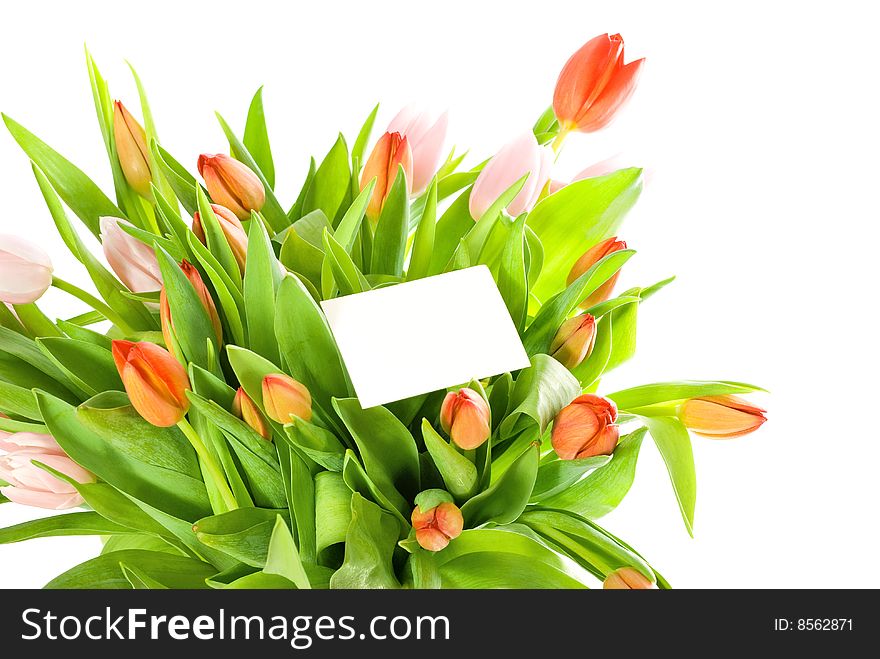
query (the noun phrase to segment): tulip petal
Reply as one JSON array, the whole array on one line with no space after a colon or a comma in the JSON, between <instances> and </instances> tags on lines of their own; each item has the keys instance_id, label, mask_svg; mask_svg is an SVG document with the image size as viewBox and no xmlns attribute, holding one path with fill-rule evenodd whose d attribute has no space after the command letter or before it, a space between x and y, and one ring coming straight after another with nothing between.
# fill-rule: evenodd
<instances>
[{"instance_id":1,"label":"tulip petal","mask_svg":"<svg viewBox=\"0 0 880 659\"><path fill-rule=\"evenodd\" d=\"M577 126L583 130L596 131L608 125L616 115L621 106L627 102L635 90L640 72L645 60L641 59L625 65L620 71L609 83L591 106L583 115Z\"/></svg>"}]
</instances>

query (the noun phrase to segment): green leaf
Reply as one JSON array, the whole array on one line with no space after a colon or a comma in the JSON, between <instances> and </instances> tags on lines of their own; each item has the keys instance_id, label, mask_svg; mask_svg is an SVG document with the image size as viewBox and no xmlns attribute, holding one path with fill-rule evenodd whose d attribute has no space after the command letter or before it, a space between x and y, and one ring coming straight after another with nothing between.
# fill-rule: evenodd
<instances>
[{"instance_id":1,"label":"green leaf","mask_svg":"<svg viewBox=\"0 0 880 659\"><path fill-rule=\"evenodd\" d=\"M523 344L530 355L548 351L553 338L561 325L584 300L617 272L635 252L631 250L620 250L607 255L595 264L560 293L547 302L540 310L523 336Z\"/></svg>"},{"instance_id":2,"label":"green leaf","mask_svg":"<svg viewBox=\"0 0 880 659\"><path fill-rule=\"evenodd\" d=\"M25 522L5 528L0 529L0 544L14 543L37 538L47 537L66 536L107 535L121 533L132 533L130 529L111 522L95 512L74 512Z\"/></svg>"},{"instance_id":3,"label":"green leaf","mask_svg":"<svg viewBox=\"0 0 880 659\"><path fill-rule=\"evenodd\" d=\"M542 272L532 291L540 301L544 301L565 287L566 278L577 259L592 246L616 232L626 214L638 199L642 186L641 170L636 168L620 170L605 176L585 179L571 184L542 200L529 214L528 223L542 243L545 251L545 258Z\"/></svg>"},{"instance_id":4,"label":"green leaf","mask_svg":"<svg viewBox=\"0 0 880 659\"><path fill-rule=\"evenodd\" d=\"M183 556L177 556L163 552L140 550L125 550L111 552L85 562L60 575L48 583L44 588L51 589L130 589L131 585L120 566L121 562L167 587L189 589L205 588L205 580L216 572L215 568L207 563Z\"/></svg>"},{"instance_id":5,"label":"green leaf","mask_svg":"<svg viewBox=\"0 0 880 659\"><path fill-rule=\"evenodd\" d=\"M266 123L262 97L263 87L259 87L251 102L248 113L243 138L243 143L263 173L270 187L274 188L275 182L275 170ZM241 160L235 153L235 158Z\"/></svg>"},{"instance_id":6,"label":"green leaf","mask_svg":"<svg viewBox=\"0 0 880 659\"><path fill-rule=\"evenodd\" d=\"M333 236L340 245L342 245L346 252L351 253L362 226L363 219L375 186L375 182L371 181L367 185L354 200L342 218L334 231Z\"/></svg>"},{"instance_id":7,"label":"green leaf","mask_svg":"<svg viewBox=\"0 0 880 659\"><path fill-rule=\"evenodd\" d=\"M106 391L122 391L124 387L118 373L110 351L102 347L83 341L65 338L46 337L38 339L38 343L64 371L74 381L90 395Z\"/></svg>"},{"instance_id":8,"label":"green leaf","mask_svg":"<svg viewBox=\"0 0 880 659\"><path fill-rule=\"evenodd\" d=\"M123 217L123 213L100 189L94 182L79 169L22 126L6 115L0 115L15 140L33 162L45 175L48 181L68 207L78 216L95 236L100 235L99 218L103 216Z\"/></svg>"},{"instance_id":9,"label":"green leaf","mask_svg":"<svg viewBox=\"0 0 880 659\"><path fill-rule=\"evenodd\" d=\"M0 326L0 351L13 356L39 370L53 380L70 385L71 383L67 376L55 362L44 354L33 340L13 330ZM2 305L7 311L6 306Z\"/></svg>"},{"instance_id":10,"label":"green leaf","mask_svg":"<svg viewBox=\"0 0 880 659\"><path fill-rule=\"evenodd\" d=\"M526 318L529 285L526 267L525 224L527 214L521 214L510 228L502 254L498 278L498 287L516 327L521 330L524 326Z\"/></svg>"},{"instance_id":11,"label":"green leaf","mask_svg":"<svg viewBox=\"0 0 880 659\"><path fill-rule=\"evenodd\" d=\"M168 588L140 570L121 562L119 564L124 576L134 590L168 589Z\"/></svg>"},{"instance_id":12,"label":"green leaf","mask_svg":"<svg viewBox=\"0 0 880 659\"><path fill-rule=\"evenodd\" d=\"M436 432L427 419L422 419L422 435L427 449L448 490L459 501L464 501L474 495L478 485L478 473L475 465L463 455L457 451Z\"/></svg>"},{"instance_id":13,"label":"green leaf","mask_svg":"<svg viewBox=\"0 0 880 659\"><path fill-rule=\"evenodd\" d=\"M193 529L199 541L206 545L223 552L248 565L262 569L266 564L267 555L273 531L279 511L248 507L236 509L222 514L204 518L194 524Z\"/></svg>"},{"instance_id":14,"label":"green leaf","mask_svg":"<svg viewBox=\"0 0 880 659\"><path fill-rule=\"evenodd\" d=\"M282 576L295 584L298 589L310 589L311 585L302 563L295 543L289 529L279 514L276 519L269 543L264 573Z\"/></svg>"},{"instance_id":15,"label":"green leaf","mask_svg":"<svg viewBox=\"0 0 880 659\"><path fill-rule=\"evenodd\" d=\"M516 520L525 508L535 485L539 459L539 447L534 443L515 460L509 468L488 489L471 499L461 507L467 527L473 527L492 522L499 524L508 524Z\"/></svg>"},{"instance_id":16,"label":"green leaf","mask_svg":"<svg viewBox=\"0 0 880 659\"><path fill-rule=\"evenodd\" d=\"M294 418L290 423L283 426L288 440L303 453L326 469L336 472L341 472L343 467L345 452L345 448L338 438L331 432L321 427L298 418Z\"/></svg>"},{"instance_id":17,"label":"green leaf","mask_svg":"<svg viewBox=\"0 0 880 659\"><path fill-rule=\"evenodd\" d=\"M430 271L430 265L434 246L437 217L437 181L436 176L430 184L425 194L426 204L413 240L412 254L407 273L407 280L411 281L419 279L428 275Z\"/></svg>"},{"instance_id":18,"label":"green leaf","mask_svg":"<svg viewBox=\"0 0 880 659\"><path fill-rule=\"evenodd\" d=\"M0 410L5 412L35 420L42 420L41 413L38 407L32 390L5 382L0 379Z\"/></svg>"},{"instance_id":19,"label":"green leaf","mask_svg":"<svg viewBox=\"0 0 880 659\"><path fill-rule=\"evenodd\" d=\"M274 231L281 231L289 225L289 220L274 194L272 186L244 144L238 139L222 116L217 112L216 116L226 137L230 144L231 151L235 153L235 157L253 171L263 184L265 191L265 202L260 212L266 219Z\"/></svg>"},{"instance_id":20,"label":"green leaf","mask_svg":"<svg viewBox=\"0 0 880 659\"><path fill-rule=\"evenodd\" d=\"M685 525L689 535L693 536L693 522L696 498L696 475L691 440L686 428L676 417L640 417L647 424L648 430L666 465Z\"/></svg>"},{"instance_id":21,"label":"green leaf","mask_svg":"<svg viewBox=\"0 0 880 659\"><path fill-rule=\"evenodd\" d=\"M196 188L196 194L200 217L206 241L207 248L214 257L222 269L233 283L235 287L240 289L242 280L242 270L222 229L212 205L207 196L201 188ZM190 240L190 244L194 246L194 241Z\"/></svg>"},{"instance_id":22,"label":"green leaf","mask_svg":"<svg viewBox=\"0 0 880 659\"><path fill-rule=\"evenodd\" d=\"M22 359L3 349L0 349L0 380L10 383L14 382L17 387L28 390L35 389L40 389L71 402L79 402L83 392L75 386L62 373L58 373L60 379L68 384L66 386L25 360L26 354L22 352ZM44 360L46 355L41 355ZM12 345L7 346L14 349Z\"/></svg>"},{"instance_id":23,"label":"green leaf","mask_svg":"<svg viewBox=\"0 0 880 659\"><path fill-rule=\"evenodd\" d=\"M743 383L724 381L671 381L644 385L616 392L607 396L616 403L619 409L628 410L645 406L697 397L744 394L760 391L766 391L757 386Z\"/></svg>"},{"instance_id":24,"label":"green leaf","mask_svg":"<svg viewBox=\"0 0 880 659\"><path fill-rule=\"evenodd\" d=\"M371 134L379 108L378 102L372 110L364 122L357 136L353 146L351 155L352 163L358 162L363 163L364 159L363 157Z\"/></svg>"},{"instance_id":25,"label":"green leaf","mask_svg":"<svg viewBox=\"0 0 880 659\"><path fill-rule=\"evenodd\" d=\"M555 459L540 465L532 494L530 498L530 503L539 503L544 499L564 491L594 470L605 465L611 460L611 456L601 455L587 458L568 460Z\"/></svg>"},{"instance_id":26,"label":"green leaf","mask_svg":"<svg viewBox=\"0 0 880 659\"><path fill-rule=\"evenodd\" d=\"M242 312L244 308L244 301L240 289L240 276L237 272L235 281L228 274L210 251L190 232L188 236L188 243L197 260L213 286L219 307L234 342L239 344L246 343L246 332L243 322Z\"/></svg>"},{"instance_id":27,"label":"green leaf","mask_svg":"<svg viewBox=\"0 0 880 659\"><path fill-rule=\"evenodd\" d=\"M335 239L326 229L323 236L324 260L330 264L333 280L342 295L347 295L364 292L371 289L370 284L354 263L349 255L342 246Z\"/></svg>"},{"instance_id":28,"label":"green leaf","mask_svg":"<svg viewBox=\"0 0 880 659\"><path fill-rule=\"evenodd\" d=\"M453 201L437 222L435 230L434 246L428 275L439 274L443 272L464 237L474 226L474 221L469 210L470 188ZM438 200L440 195L438 190Z\"/></svg>"},{"instance_id":29,"label":"green leaf","mask_svg":"<svg viewBox=\"0 0 880 659\"><path fill-rule=\"evenodd\" d=\"M280 260L288 269L306 277L314 286L320 286L321 280L321 271L324 259L323 245L321 236L325 228L332 228L329 222L321 210L316 210L293 223L290 228L283 232L283 240L279 255ZM317 244L312 239L312 230L319 228Z\"/></svg>"},{"instance_id":30,"label":"green leaf","mask_svg":"<svg viewBox=\"0 0 880 659\"><path fill-rule=\"evenodd\" d=\"M513 436L533 423L537 424L540 436L562 408L569 404L580 392L579 384L569 371L553 358L543 354L538 354L531 358L531 367L520 372L513 390L509 406L512 410L500 425L501 436L506 438Z\"/></svg>"},{"instance_id":31,"label":"green leaf","mask_svg":"<svg viewBox=\"0 0 880 659\"><path fill-rule=\"evenodd\" d=\"M401 164L394 182L386 198L377 223L370 270L370 274L385 274L402 277L409 225L409 208L406 175Z\"/></svg>"},{"instance_id":32,"label":"green leaf","mask_svg":"<svg viewBox=\"0 0 880 659\"><path fill-rule=\"evenodd\" d=\"M250 349L274 362L279 361L280 357L275 332L275 297L283 275L279 264L274 254L268 235L255 214L251 220L248 233L247 266L243 281L245 308L248 331L248 342Z\"/></svg>"},{"instance_id":33,"label":"green leaf","mask_svg":"<svg viewBox=\"0 0 880 659\"><path fill-rule=\"evenodd\" d=\"M395 516L401 524L401 528L409 528L408 516L411 511L411 505L398 493L390 499L369 477L352 450L346 450L343 467L343 480L351 490L372 501Z\"/></svg>"},{"instance_id":34,"label":"green leaf","mask_svg":"<svg viewBox=\"0 0 880 659\"><path fill-rule=\"evenodd\" d=\"M543 499L540 504L545 507L564 509L590 519L596 519L616 508L628 492L634 479L637 460L646 429L641 428L621 438L613 454L611 461L557 494Z\"/></svg>"},{"instance_id":35,"label":"green leaf","mask_svg":"<svg viewBox=\"0 0 880 659\"><path fill-rule=\"evenodd\" d=\"M315 477L315 493L316 509L321 512L316 518L316 538L318 555L330 546L344 542L351 519L351 506L352 492L348 487L340 473L328 472L319 472Z\"/></svg>"},{"instance_id":36,"label":"green leaf","mask_svg":"<svg viewBox=\"0 0 880 659\"><path fill-rule=\"evenodd\" d=\"M399 534L399 525L392 515L385 512L377 506L356 493L351 498L351 521L346 536L344 561L339 570L333 574L330 584L333 589L398 589L400 585L395 575L392 560Z\"/></svg>"},{"instance_id":37,"label":"green leaf","mask_svg":"<svg viewBox=\"0 0 880 659\"><path fill-rule=\"evenodd\" d=\"M417 445L410 432L389 410L381 406L363 409L356 398L333 399L334 407L356 442L367 474L380 490L392 501L401 497L410 502L420 490L420 471Z\"/></svg>"},{"instance_id":38,"label":"green leaf","mask_svg":"<svg viewBox=\"0 0 880 659\"><path fill-rule=\"evenodd\" d=\"M155 140L150 142L151 159L156 162L160 170L183 207L191 217L199 209L196 191L201 190L204 194L204 189L188 171L163 148Z\"/></svg>"},{"instance_id":39,"label":"green leaf","mask_svg":"<svg viewBox=\"0 0 880 659\"><path fill-rule=\"evenodd\" d=\"M310 165L303 185L294 204L288 212L289 221L294 221L299 219L304 215L303 208L305 201L315 176L317 165L313 156L310 160Z\"/></svg>"},{"instance_id":40,"label":"green leaf","mask_svg":"<svg viewBox=\"0 0 880 659\"><path fill-rule=\"evenodd\" d=\"M348 194L351 178L348 149L344 138L340 133L338 138L316 171L311 183L302 208L304 214L319 208L331 222L337 215L343 202Z\"/></svg>"}]
</instances>

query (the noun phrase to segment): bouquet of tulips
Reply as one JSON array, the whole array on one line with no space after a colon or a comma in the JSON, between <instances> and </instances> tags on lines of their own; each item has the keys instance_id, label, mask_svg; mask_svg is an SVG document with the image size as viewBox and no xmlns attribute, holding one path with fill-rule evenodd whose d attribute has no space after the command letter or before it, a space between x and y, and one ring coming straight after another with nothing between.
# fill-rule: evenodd
<instances>
[{"instance_id":1,"label":"bouquet of tulips","mask_svg":"<svg viewBox=\"0 0 880 659\"><path fill-rule=\"evenodd\" d=\"M115 201L77 167L9 116L4 123L27 156L58 233L91 278L94 294L56 276L43 248L22 237L0 237L0 502L54 509L80 509L0 529L0 544L47 536L96 535L104 540L101 555L61 574L47 586L55 588L582 588L596 582L610 588L669 587L641 554L595 522L619 504L632 484L642 440L649 434L663 456L688 533L692 528L696 487L690 431L717 439L750 433L765 421L764 411L739 397L758 388L730 381L666 381L599 395L602 376L634 355L638 307L672 280L615 292L617 275L634 253L615 235L641 191L641 170L589 168L567 184L550 179L553 162L565 139L604 128L633 93L643 60L625 63L623 38L605 34L588 41L563 66L551 105L532 127L474 168L461 167L466 156L444 151L448 117L404 108L375 141L371 140L377 105L352 143L340 136L320 163L313 159L295 201L287 211L280 203L261 93L253 97L241 138L218 114L230 154L200 156L196 176L162 145L139 78L141 122L117 100L88 53L87 66L99 124L113 176ZM527 368L377 407L362 408L319 302L477 265L488 266L532 364ZM86 305L76 317L54 320L37 302L51 285ZM85 246L84 231L99 239L107 266Z\"/></svg>"}]
</instances>

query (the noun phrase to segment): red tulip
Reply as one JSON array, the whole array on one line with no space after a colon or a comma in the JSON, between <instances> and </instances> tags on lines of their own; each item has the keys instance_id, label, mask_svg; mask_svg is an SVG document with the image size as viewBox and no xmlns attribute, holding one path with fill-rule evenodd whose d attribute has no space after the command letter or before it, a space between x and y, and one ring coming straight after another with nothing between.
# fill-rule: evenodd
<instances>
[{"instance_id":1,"label":"red tulip","mask_svg":"<svg viewBox=\"0 0 880 659\"><path fill-rule=\"evenodd\" d=\"M265 376L262 382L262 390L263 404L267 415L274 421L281 424L291 423L291 414L308 422L312 417L311 396L306 386L285 374L278 373Z\"/></svg>"},{"instance_id":2,"label":"red tulip","mask_svg":"<svg viewBox=\"0 0 880 659\"><path fill-rule=\"evenodd\" d=\"M464 522L461 510L453 502L443 502L433 508L424 511L417 505L412 512L411 519L418 544L424 549L434 552L444 549L450 541L461 534Z\"/></svg>"},{"instance_id":3,"label":"red tulip","mask_svg":"<svg viewBox=\"0 0 880 659\"><path fill-rule=\"evenodd\" d=\"M613 35L603 34L589 41L568 60L559 75L554 94L553 107L562 131L593 132L605 127L613 118L618 110L630 97L634 91L644 58L624 65L624 42L619 34Z\"/></svg>"},{"instance_id":4,"label":"red tulip","mask_svg":"<svg viewBox=\"0 0 880 659\"><path fill-rule=\"evenodd\" d=\"M550 348L551 356L569 369L573 369L583 362L592 352L596 338L596 320L591 314L583 314L567 320L563 323L552 341Z\"/></svg>"},{"instance_id":5,"label":"red tulip","mask_svg":"<svg viewBox=\"0 0 880 659\"><path fill-rule=\"evenodd\" d=\"M238 417L245 421L248 425L265 439L271 439L271 429L265 418L251 398L247 395L243 388L239 387L234 398L233 403L232 412Z\"/></svg>"},{"instance_id":6,"label":"red tulip","mask_svg":"<svg viewBox=\"0 0 880 659\"><path fill-rule=\"evenodd\" d=\"M210 205L218 221L220 227L238 265L241 272L244 273L247 255L247 246L248 242L247 235L241 223L234 213L227 208L217 204ZM201 243L207 245L207 242L200 214L197 210L193 217L192 230Z\"/></svg>"},{"instance_id":7,"label":"red tulip","mask_svg":"<svg viewBox=\"0 0 880 659\"><path fill-rule=\"evenodd\" d=\"M229 209L241 220L249 219L252 211L259 211L265 203L265 188L254 172L244 164L225 154L201 154L198 160L198 171L204 180L212 201Z\"/></svg>"},{"instance_id":8,"label":"red tulip","mask_svg":"<svg viewBox=\"0 0 880 659\"><path fill-rule=\"evenodd\" d=\"M688 399L681 407L679 417L688 428L697 434L715 438L733 438L753 432L766 421L766 410L750 404L737 396L728 395Z\"/></svg>"},{"instance_id":9,"label":"red tulip","mask_svg":"<svg viewBox=\"0 0 880 659\"><path fill-rule=\"evenodd\" d=\"M189 400L185 392L191 388L185 369L168 351L153 343L116 340L112 342L112 354L118 371L133 406L145 420L156 426L163 427L173 426L183 419L189 408Z\"/></svg>"},{"instance_id":10,"label":"red tulip","mask_svg":"<svg viewBox=\"0 0 880 659\"><path fill-rule=\"evenodd\" d=\"M367 217L373 222L377 221L385 201L397 177L399 166L403 167L406 179L407 193L411 193L413 178L413 157L408 138L397 132L386 132L377 142L364 167L360 183L362 191L375 178L376 182L366 213Z\"/></svg>"},{"instance_id":11,"label":"red tulip","mask_svg":"<svg viewBox=\"0 0 880 659\"><path fill-rule=\"evenodd\" d=\"M636 569L631 567L623 567L608 574L604 581L603 586L604 589L651 589L655 587L654 582Z\"/></svg>"},{"instance_id":12,"label":"red tulip","mask_svg":"<svg viewBox=\"0 0 880 659\"><path fill-rule=\"evenodd\" d=\"M130 187L141 196L149 200L153 198L151 187L152 175L149 160L149 152L144 128L139 124L120 101L116 101L114 105L113 120L113 130L118 160L124 176Z\"/></svg>"},{"instance_id":13,"label":"red tulip","mask_svg":"<svg viewBox=\"0 0 880 659\"><path fill-rule=\"evenodd\" d=\"M567 278L567 285L571 284L604 257L610 254L627 248L626 242L611 237L587 250L575 263L572 267ZM586 309L609 298L619 276L620 270L597 289L580 304L580 308Z\"/></svg>"},{"instance_id":14,"label":"red tulip","mask_svg":"<svg viewBox=\"0 0 880 659\"><path fill-rule=\"evenodd\" d=\"M491 414L490 408L482 396L472 389L468 388L463 388L456 392L449 392L446 396L441 407L440 419L442 427L456 445L463 449L475 449L488 440L491 434L491 428L490 424Z\"/></svg>"},{"instance_id":15,"label":"red tulip","mask_svg":"<svg viewBox=\"0 0 880 659\"><path fill-rule=\"evenodd\" d=\"M616 446L619 438L619 427L615 422L617 418L617 408L613 402L605 398L592 394L584 394L577 398L570 404L561 410L555 418L551 435L551 443L559 458L564 460L577 459L602 455L610 455Z\"/></svg>"}]
</instances>

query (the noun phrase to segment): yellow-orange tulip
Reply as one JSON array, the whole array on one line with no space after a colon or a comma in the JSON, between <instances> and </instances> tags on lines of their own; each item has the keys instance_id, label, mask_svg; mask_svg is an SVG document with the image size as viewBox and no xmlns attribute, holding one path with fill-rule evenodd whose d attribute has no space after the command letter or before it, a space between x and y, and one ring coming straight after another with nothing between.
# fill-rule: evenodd
<instances>
[{"instance_id":1,"label":"yellow-orange tulip","mask_svg":"<svg viewBox=\"0 0 880 659\"><path fill-rule=\"evenodd\" d=\"M291 415L295 416L308 422L312 417L311 396L307 388L301 383L287 375L279 373L265 376L262 382L262 393L264 409L269 418L280 424L286 424L291 422Z\"/></svg>"},{"instance_id":2,"label":"yellow-orange tulip","mask_svg":"<svg viewBox=\"0 0 880 659\"><path fill-rule=\"evenodd\" d=\"M616 446L619 438L619 427L615 422L617 418L617 407L612 401L594 394L584 394L562 409L555 418L551 435L551 443L559 458L565 460L578 459L602 455L610 455Z\"/></svg>"},{"instance_id":3,"label":"yellow-orange tulip","mask_svg":"<svg viewBox=\"0 0 880 659\"><path fill-rule=\"evenodd\" d=\"M259 211L265 203L265 189L261 181L252 170L239 161L224 154L201 154L198 159L198 171L203 178L212 201L229 209L241 220L249 219L252 211Z\"/></svg>"},{"instance_id":4,"label":"yellow-orange tulip","mask_svg":"<svg viewBox=\"0 0 880 659\"><path fill-rule=\"evenodd\" d=\"M651 589L655 587L654 582L636 569L631 567L623 567L608 574L604 581L603 586L604 589Z\"/></svg>"},{"instance_id":5,"label":"yellow-orange tulip","mask_svg":"<svg viewBox=\"0 0 880 659\"><path fill-rule=\"evenodd\" d=\"M375 178L376 182L366 213L367 217L373 222L377 221L387 197L398 174L399 166L403 167L406 179L407 193L411 193L413 177L413 160L411 148L408 139L397 132L385 132L378 141L372 151L363 169L360 185L362 190Z\"/></svg>"},{"instance_id":6,"label":"yellow-orange tulip","mask_svg":"<svg viewBox=\"0 0 880 659\"><path fill-rule=\"evenodd\" d=\"M688 399L681 407L679 414L681 421L691 430L697 434L715 438L731 438L741 436L757 430L766 420L766 410L750 404L737 396L728 395Z\"/></svg>"},{"instance_id":7,"label":"yellow-orange tulip","mask_svg":"<svg viewBox=\"0 0 880 659\"><path fill-rule=\"evenodd\" d=\"M550 346L551 356L569 369L573 369L583 362L592 352L596 338L596 320L591 314L583 314L567 320L561 325Z\"/></svg>"},{"instance_id":8,"label":"yellow-orange tulip","mask_svg":"<svg viewBox=\"0 0 880 659\"><path fill-rule=\"evenodd\" d=\"M435 507L424 511L417 505L414 509L411 516L411 522L414 529L417 542L424 549L434 552L444 549L450 541L461 534L464 522L461 510L453 502L443 502Z\"/></svg>"},{"instance_id":9,"label":"yellow-orange tulip","mask_svg":"<svg viewBox=\"0 0 880 659\"><path fill-rule=\"evenodd\" d=\"M491 436L491 428L490 424L491 414L489 406L480 394L469 388L463 388L456 392L449 392L446 396L441 407L440 420L443 429L457 446L467 450L476 448L483 444Z\"/></svg>"},{"instance_id":10,"label":"yellow-orange tulip","mask_svg":"<svg viewBox=\"0 0 880 659\"><path fill-rule=\"evenodd\" d=\"M113 118L113 130L118 160L124 176L129 185L133 189L141 196L149 200L153 199L151 188L152 174L149 162L149 152L144 128L139 124L120 101L116 101L114 105Z\"/></svg>"},{"instance_id":11,"label":"yellow-orange tulip","mask_svg":"<svg viewBox=\"0 0 880 659\"><path fill-rule=\"evenodd\" d=\"M112 345L112 354L118 371L133 406L143 418L155 426L164 427L173 426L183 419L189 408L189 400L185 392L191 388L185 369L168 351L153 343L147 342L134 342L123 340L113 340Z\"/></svg>"},{"instance_id":12,"label":"yellow-orange tulip","mask_svg":"<svg viewBox=\"0 0 880 659\"><path fill-rule=\"evenodd\" d=\"M248 425L265 439L271 439L272 433L269 425L265 418L251 398L246 394L243 388L239 387L234 398L232 412L247 423Z\"/></svg>"},{"instance_id":13,"label":"yellow-orange tulip","mask_svg":"<svg viewBox=\"0 0 880 659\"><path fill-rule=\"evenodd\" d=\"M572 267L567 278L567 286L572 283L599 261L610 254L627 248L626 242L612 237L599 243L588 250L578 259ZM619 270L590 295L580 304L580 308L586 309L609 298L620 274Z\"/></svg>"},{"instance_id":14,"label":"yellow-orange tulip","mask_svg":"<svg viewBox=\"0 0 880 659\"><path fill-rule=\"evenodd\" d=\"M247 248L248 242L247 235L241 223L234 213L226 207L216 204L210 204L220 227L238 265L241 272L244 273L247 255ZM192 230L201 243L207 245L207 242L200 214L197 210L193 217Z\"/></svg>"}]
</instances>

